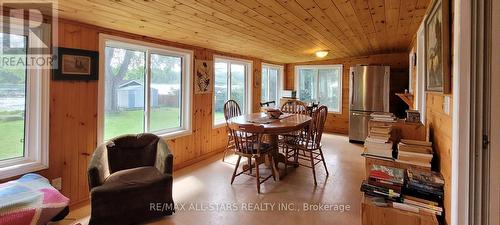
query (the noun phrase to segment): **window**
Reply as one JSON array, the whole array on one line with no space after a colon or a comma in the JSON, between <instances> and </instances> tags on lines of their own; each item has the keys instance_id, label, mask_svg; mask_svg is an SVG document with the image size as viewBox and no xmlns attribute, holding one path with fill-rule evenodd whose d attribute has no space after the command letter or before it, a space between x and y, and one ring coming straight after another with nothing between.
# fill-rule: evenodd
<instances>
[{"instance_id":1,"label":"window","mask_svg":"<svg viewBox=\"0 0 500 225\"><path fill-rule=\"evenodd\" d=\"M104 76L101 86L104 90L104 94L101 98L102 104L100 112L102 117L101 124L102 132L101 136L104 141L123 134L150 132L162 136L177 136L191 133L190 119L191 115L191 66L192 52L186 50L170 48L108 36L104 36L102 44L104 62L102 68Z\"/></svg>"},{"instance_id":2,"label":"window","mask_svg":"<svg viewBox=\"0 0 500 225\"><path fill-rule=\"evenodd\" d=\"M341 113L342 101L342 65L313 65L309 66L297 66L295 71L296 77L295 79L298 98L302 101L309 102L318 102L328 107L329 112Z\"/></svg>"},{"instance_id":3,"label":"window","mask_svg":"<svg viewBox=\"0 0 500 225\"><path fill-rule=\"evenodd\" d=\"M263 64L262 69L261 93L261 102L275 101L276 104L278 104L282 88L282 67L267 64Z\"/></svg>"},{"instance_id":4,"label":"window","mask_svg":"<svg viewBox=\"0 0 500 225\"><path fill-rule=\"evenodd\" d=\"M9 46L4 48L0 46L0 57L3 59L9 59L13 60L9 62L2 60L0 70L0 179L48 168L48 105L49 81L50 71L42 66L25 64L29 57L36 57L30 54L28 45L30 37L18 34L0 32L0 40L2 40L2 46ZM41 33L46 32L42 28Z\"/></svg>"},{"instance_id":5,"label":"window","mask_svg":"<svg viewBox=\"0 0 500 225\"><path fill-rule=\"evenodd\" d=\"M215 73L214 84L214 125L220 125L225 123L224 114L224 109L223 109L225 102L231 99L236 101L239 105L243 113L251 112L251 76L248 75L252 72L251 62L236 59L221 57L216 57L214 61L214 69Z\"/></svg>"}]
</instances>

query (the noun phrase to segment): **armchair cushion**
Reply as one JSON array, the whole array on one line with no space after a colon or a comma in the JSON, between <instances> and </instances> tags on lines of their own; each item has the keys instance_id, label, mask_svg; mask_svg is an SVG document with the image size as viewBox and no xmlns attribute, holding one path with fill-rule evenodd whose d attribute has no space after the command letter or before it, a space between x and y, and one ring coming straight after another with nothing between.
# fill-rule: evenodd
<instances>
[{"instance_id":1,"label":"armchair cushion","mask_svg":"<svg viewBox=\"0 0 500 225\"><path fill-rule=\"evenodd\" d=\"M155 163L157 152L157 148L159 137L152 134L142 134L138 135L125 135L112 140L107 144L109 167L111 173L117 172L121 170L153 165Z\"/></svg>"},{"instance_id":2,"label":"armchair cushion","mask_svg":"<svg viewBox=\"0 0 500 225\"><path fill-rule=\"evenodd\" d=\"M151 219L172 214L172 210L155 211L151 209L151 204L161 203L162 204L174 204L171 193L173 180L171 174L162 174L154 167L141 167L138 168L123 170L110 175L103 185L92 189L91 194L91 203L92 203L90 224L103 225L119 224L121 225L136 224Z\"/></svg>"},{"instance_id":3,"label":"armchair cushion","mask_svg":"<svg viewBox=\"0 0 500 225\"><path fill-rule=\"evenodd\" d=\"M163 178L163 174L158 171L155 167L139 167L137 168L129 169L120 171L112 174L108 177L102 187L111 187L111 186L119 188L119 187L126 188L135 188L140 187L151 184L157 182Z\"/></svg>"}]
</instances>

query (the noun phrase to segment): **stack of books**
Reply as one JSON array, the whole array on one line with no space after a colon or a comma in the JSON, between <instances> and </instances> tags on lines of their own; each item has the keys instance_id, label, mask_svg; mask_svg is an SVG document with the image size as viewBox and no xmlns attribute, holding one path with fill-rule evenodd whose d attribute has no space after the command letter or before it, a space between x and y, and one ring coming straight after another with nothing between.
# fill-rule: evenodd
<instances>
[{"instance_id":1,"label":"stack of books","mask_svg":"<svg viewBox=\"0 0 500 225\"><path fill-rule=\"evenodd\" d=\"M404 183L404 178L405 174L403 169L395 168L386 166L378 165L372 165L369 176L368 180L363 181L361 187L361 191L368 195L378 197L383 197L389 200L394 201L401 201L402 188Z\"/></svg>"},{"instance_id":2,"label":"stack of books","mask_svg":"<svg viewBox=\"0 0 500 225\"><path fill-rule=\"evenodd\" d=\"M391 126L372 126L366 139L364 144L365 150L363 154L364 156L380 158L393 159L393 143L390 139L392 130Z\"/></svg>"},{"instance_id":3,"label":"stack of books","mask_svg":"<svg viewBox=\"0 0 500 225\"><path fill-rule=\"evenodd\" d=\"M385 112L375 112L370 114L371 118L372 121L387 122L396 122L397 118L398 117L395 117L393 113Z\"/></svg>"},{"instance_id":4,"label":"stack of books","mask_svg":"<svg viewBox=\"0 0 500 225\"><path fill-rule=\"evenodd\" d=\"M444 184L444 179L440 173L427 171L414 170L408 169L407 172L407 181L402 190L402 194L404 195L402 203L393 203L393 207L415 212L425 212L438 215L442 215L443 209L439 203L442 203L444 192L443 188Z\"/></svg>"},{"instance_id":5,"label":"stack of books","mask_svg":"<svg viewBox=\"0 0 500 225\"><path fill-rule=\"evenodd\" d=\"M403 163L420 166L430 168L433 157L432 142L403 139L398 145L398 150L397 161Z\"/></svg>"}]
</instances>

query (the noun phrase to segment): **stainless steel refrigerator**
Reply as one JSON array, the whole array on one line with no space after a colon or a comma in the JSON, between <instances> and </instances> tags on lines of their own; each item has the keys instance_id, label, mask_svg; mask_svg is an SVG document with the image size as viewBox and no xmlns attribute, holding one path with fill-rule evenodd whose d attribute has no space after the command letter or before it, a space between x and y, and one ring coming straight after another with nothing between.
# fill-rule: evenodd
<instances>
[{"instance_id":1,"label":"stainless steel refrigerator","mask_svg":"<svg viewBox=\"0 0 500 225\"><path fill-rule=\"evenodd\" d=\"M390 92L390 66L355 66L350 68L349 93L350 91L349 134L349 141L362 142L363 143L368 134L368 122L370 119L370 114L374 112L389 112Z\"/></svg>"}]
</instances>

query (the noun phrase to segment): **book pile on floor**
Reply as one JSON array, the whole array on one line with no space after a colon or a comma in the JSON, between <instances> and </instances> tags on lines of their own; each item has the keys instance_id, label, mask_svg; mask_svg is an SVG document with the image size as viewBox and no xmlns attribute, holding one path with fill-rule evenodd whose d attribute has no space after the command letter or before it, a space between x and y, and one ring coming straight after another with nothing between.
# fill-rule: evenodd
<instances>
[{"instance_id":1,"label":"book pile on floor","mask_svg":"<svg viewBox=\"0 0 500 225\"><path fill-rule=\"evenodd\" d=\"M401 139L400 143L398 145L398 152L397 161L403 163L420 166L430 168L433 157L432 142L412 140L405 139Z\"/></svg>"},{"instance_id":2,"label":"book pile on floor","mask_svg":"<svg viewBox=\"0 0 500 225\"><path fill-rule=\"evenodd\" d=\"M376 206L387 207L391 207L416 213L420 212L434 214L440 216L444 213L442 205L444 190L443 192L444 180L440 173L435 172L415 170L407 169L409 170L379 165L372 165L368 179L362 182L361 189L365 194L366 199Z\"/></svg>"},{"instance_id":3,"label":"book pile on floor","mask_svg":"<svg viewBox=\"0 0 500 225\"><path fill-rule=\"evenodd\" d=\"M391 126L372 126L369 131L368 137L365 140L364 146L365 148L363 155L369 157L393 159L393 143L390 139L392 130Z\"/></svg>"},{"instance_id":4,"label":"book pile on floor","mask_svg":"<svg viewBox=\"0 0 500 225\"><path fill-rule=\"evenodd\" d=\"M403 202L395 205L393 203L393 207L415 212L420 212L420 211L438 215L442 215L443 209L440 204L443 200L444 192L443 188L444 184L444 179L440 173L427 171L414 170L408 169L407 172L407 181L403 188Z\"/></svg>"},{"instance_id":5,"label":"book pile on floor","mask_svg":"<svg viewBox=\"0 0 500 225\"><path fill-rule=\"evenodd\" d=\"M368 180L363 181L361 188L361 191L365 192L367 195L377 197L383 197L389 200L394 201L400 201L402 190L404 183L404 179L405 173L403 169L395 168L386 166L378 165L372 165L369 175Z\"/></svg>"},{"instance_id":6,"label":"book pile on floor","mask_svg":"<svg viewBox=\"0 0 500 225\"><path fill-rule=\"evenodd\" d=\"M370 114L371 118L372 121L387 122L396 122L397 118L398 117L395 117L393 113L385 112L375 112Z\"/></svg>"}]
</instances>

